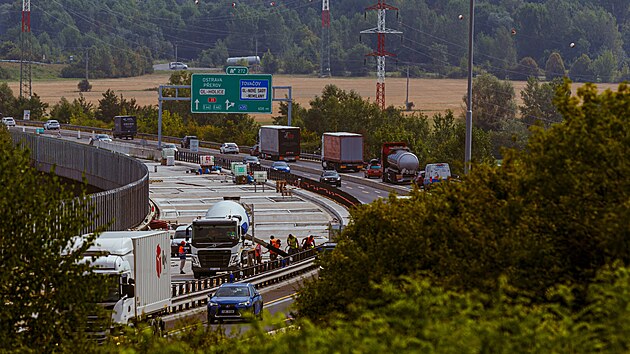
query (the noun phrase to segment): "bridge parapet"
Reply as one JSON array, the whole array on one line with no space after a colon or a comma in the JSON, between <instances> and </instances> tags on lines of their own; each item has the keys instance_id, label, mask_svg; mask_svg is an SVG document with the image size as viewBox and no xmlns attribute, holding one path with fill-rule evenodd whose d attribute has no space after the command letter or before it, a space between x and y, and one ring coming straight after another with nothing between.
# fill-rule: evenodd
<instances>
[{"instance_id":1,"label":"bridge parapet","mask_svg":"<svg viewBox=\"0 0 630 354\"><path fill-rule=\"evenodd\" d=\"M84 231L91 232L97 228L103 226L110 231L124 230L137 226L146 218L149 212L149 173L145 164L126 155L70 141L40 135L36 135L17 131L11 131L13 141L28 149L35 167L42 172L50 172L54 165L56 175L82 182L84 175L88 184L104 190L100 193L90 194L89 197L95 208L97 216L92 226Z\"/></svg>"}]
</instances>

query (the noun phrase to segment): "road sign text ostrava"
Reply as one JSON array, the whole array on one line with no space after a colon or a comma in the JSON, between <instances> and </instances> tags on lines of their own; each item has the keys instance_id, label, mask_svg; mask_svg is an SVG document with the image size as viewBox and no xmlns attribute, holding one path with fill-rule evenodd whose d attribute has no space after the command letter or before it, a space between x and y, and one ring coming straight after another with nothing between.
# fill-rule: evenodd
<instances>
[{"instance_id":1,"label":"road sign text ostrava","mask_svg":"<svg viewBox=\"0 0 630 354\"><path fill-rule=\"evenodd\" d=\"M213 74L192 74L191 81L191 113L272 113L272 75L235 75Z\"/></svg>"}]
</instances>

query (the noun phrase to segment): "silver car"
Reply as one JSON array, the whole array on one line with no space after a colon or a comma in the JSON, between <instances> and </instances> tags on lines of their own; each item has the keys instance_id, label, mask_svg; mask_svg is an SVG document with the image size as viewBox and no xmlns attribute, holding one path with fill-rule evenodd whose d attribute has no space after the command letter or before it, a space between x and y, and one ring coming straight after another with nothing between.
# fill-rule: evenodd
<instances>
[{"instance_id":1,"label":"silver car","mask_svg":"<svg viewBox=\"0 0 630 354\"><path fill-rule=\"evenodd\" d=\"M228 154L230 153L235 154L239 154L240 153L238 145L234 143L223 143L221 147L220 148L220 153L224 154Z\"/></svg>"}]
</instances>

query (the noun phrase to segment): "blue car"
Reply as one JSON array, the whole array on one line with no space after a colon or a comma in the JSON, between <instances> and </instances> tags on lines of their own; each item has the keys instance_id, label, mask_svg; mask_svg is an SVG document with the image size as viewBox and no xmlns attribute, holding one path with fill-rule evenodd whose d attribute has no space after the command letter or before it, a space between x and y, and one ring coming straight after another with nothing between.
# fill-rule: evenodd
<instances>
[{"instance_id":1,"label":"blue car","mask_svg":"<svg viewBox=\"0 0 630 354\"><path fill-rule=\"evenodd\" d=\"M286 162L282 161L275 161L271 166L271 168L274 170L290 173L290 167Z\"/></svg>"},{"instance_id":2,"label":"blue car","mask_svg":"<svg viewBox=\"0 0 630 354\"><path fill-rule=\"evenodd\" d=\"M211 324L218 320L229 319L238 320L255 318L262 319L263 305L263 300L261 295L253 285L248 283L223 283L209 299L207 307L207 313L208 323Z\"/></svg>"}]
</instances>

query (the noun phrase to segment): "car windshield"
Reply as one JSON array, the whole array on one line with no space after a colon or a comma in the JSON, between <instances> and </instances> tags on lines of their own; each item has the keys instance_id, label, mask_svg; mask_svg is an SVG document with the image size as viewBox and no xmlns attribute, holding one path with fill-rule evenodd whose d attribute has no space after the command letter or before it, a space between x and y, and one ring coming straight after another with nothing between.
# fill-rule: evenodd
<instances>
[{"instance_id":1,"label":"car windshield","mask_svg":"<svg viewBox=\"0 0 630 354\"><path fill-rule=\"evenodd\" d=\"M379 165L372 165L371 164L370 169L379 169L382 167Z\"/></svg>"},{"instance_id":2,"label":"car windshield","mask_svg":"<svg viewBox=\"0 0 630 354\"><path fill-rule=\"evenodd\" d=\"M107 135L103 134L100 134L96 135L96 138L99 139L107 139L110 137Z\"/></svg>"},{"instance_id":3,"label":"car windshield","mask_svg":"<svg viewBox=\"0 0 630 354\"><path fill-rule=\"evenodd\" d=\"M176 145L174 144L164 144L164 148L176 148Z\"/></svg>"},{"instance_id":4,"label":"car windshield","mask_svg":"<svg viewBox=\"0 0 630 354\"><path fill-rule=\"evenodd\" d=\"M339 175L335 172L337 171L324 171L323 174L324 177L335 177Z\"/></svg>"},{"instance_id":5,"label":"car windshield","mask_svg":"<svg viewBox=\"0 0 630 354\"><path fill-rule=\"evenodd\" d=\"M227 145L226 143L226 147L232 148L236 148L237 146L237 145L232 143L228 143Z\"/></svg>"},{"instance_id":6,"label":"car windshield","mask_svg":"<svg viewBox=\"0 0 630 354\"><path fill-rule=\"evenodd\" d=\"M232 286L228 287L220 287L217 291L215 295L215 297L248 297L250 296L248 287L247 286L237 287Z\"/></svg>"},{"instance_id":7,"label":"car windshield","mask_svg":"<svg viewBox=\"0 0 630 354\"><path fill-rule=\"evenodd\" d=\"M256 157L246 157L244 160L244 161L249 162L258 162L258 158Z\"/></svg>"},{"instance_id":8,"label":"car windshield","mask_svg":"<svg viewBox=\"0 0 630 354\"><path fill-rule=\"evenodd\" d=\"M284 167L284 168L288 167L288 164L284 162L275 162L273 165L273 167Z\"/></svg>"}]
</instances>

